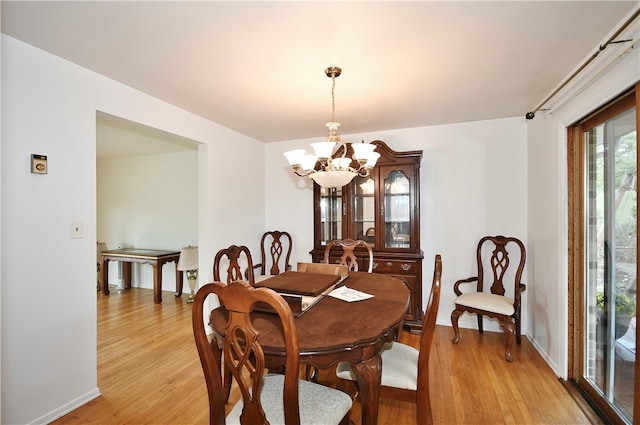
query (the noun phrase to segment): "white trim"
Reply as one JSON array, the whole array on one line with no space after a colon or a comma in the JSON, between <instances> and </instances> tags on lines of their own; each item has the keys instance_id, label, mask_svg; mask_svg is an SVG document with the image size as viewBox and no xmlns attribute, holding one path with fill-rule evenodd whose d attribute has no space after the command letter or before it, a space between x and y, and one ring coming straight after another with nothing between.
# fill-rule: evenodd
<instances>
[{"instance_id":1,"label":"white trim","mask_svg":"<svg viewBox=\"0 0 640 425\"><path fill-rule=\"evenodd\" d=\"M82 406L101 395L99 389L95 388L89 392L75 399L32 421L27 424L32 425L48 424L74 410Z\"/></svg>"}]
</instances>

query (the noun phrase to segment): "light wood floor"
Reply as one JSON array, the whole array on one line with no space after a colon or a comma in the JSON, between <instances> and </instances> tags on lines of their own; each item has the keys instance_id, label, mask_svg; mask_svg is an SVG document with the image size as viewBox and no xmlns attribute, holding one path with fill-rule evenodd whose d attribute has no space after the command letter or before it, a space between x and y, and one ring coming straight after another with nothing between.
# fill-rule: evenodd
<instances>
[{"instance_id":1,"label":"light wood floor","mask_svg":"<svg viewBox=\"0 0 640 425\"><path fill-rule=\"evenodd\" d=\"M98 385L103 395L57 420L53 424L208 424L208 411L206 389L191 330L191 306L185 302L186 295L177 299L169 292L163 292L163 305L154 305L152 290L134 289L128 291L114 290L108 297L97 292L98 360ZM461 342L456 345L451 344L452 331L451 327L437 326L430 366L431 373L433 417L436 424L578 424L599 423L592 413L582 410L525 337L522 344L514 348L514 362L510 364L503 359L503 335L487 332L482 336L472 330L461 330ZM415 424L415 405L381 399L378 424ZM418 336L403 332L401 341L418 346ZM330 386L334 381L332 371L323 371L319 379ZM353 423L360 424L360 406L355 402L351 416ZM236 400L239 395L235 390L231 399Z\"/></svg>"}]
</instances>

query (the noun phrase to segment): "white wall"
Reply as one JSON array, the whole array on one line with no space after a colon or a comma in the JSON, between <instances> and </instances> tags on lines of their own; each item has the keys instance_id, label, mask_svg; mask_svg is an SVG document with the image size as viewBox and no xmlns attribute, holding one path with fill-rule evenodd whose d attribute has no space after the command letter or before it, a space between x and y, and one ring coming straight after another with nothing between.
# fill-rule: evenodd
<instances>
[{"instance_id":1,"label":"white wall","mask_svg":"<svg viewBox=\"0 0 640 425\"><path fill-rule=\"evenodd\" d=\"M528 259L529 285L527 291L529 298L528 309L524 311L530 323L529 337L539 351L558 375L566 378L567 350L567 301L567 263L566 216L566 156L565 145L558 140L558 128L554 123L541 120L528 124L528 164L529 176L527 185L530 207L528 213L529 253Z\"/></svg>"},{"instance_id":2,"label":"white wall","mask_svg":"<svg viewBox=\"0 0 640 425\"><path fill-rule=\"evenodd\" d=\"M97 165L97 239L106 243L109 249L115 249L122 245L129 247L178 251L185 245L197 246L198 238L198 171L197 150L179 152L98 160ZM132 285L145 288L153 288L153 271L150 265L134 264L132 272ZM162 269L163 289L167 291L175 289L175 263L168 263ZM109 262L109 283L118 284L118 262Z\"/></svg>"},{"instance_id":3,"label":"white wall","mask_svg":"<svg viewBox=\"0 0 640 425\"><path fill-rule=\"evenodd\" d=\"M198 153L198 242L200 249L200 283L211 279L211 259L218 249L235 242L245 243L256 250L264 228L264 188L256 183L264 177L264 147L262 143L182 110L2 34L2 161L1 165L2 221L1 329L2 345L2 424L46 423L97 396L95 256L96 234L96 112L101 111L200 142ZM32 175L29 170L29 158L32 153L48 155L50 172L46 175ZM70 239L69 227L72 220L84 221L84 239ZM238 164L245 166L240 174Z\"/></svg>"},{"instance_id":4,"label":"white wall","mask_svg":"<svg viewBox=\"0 0 640 425\"><path fill-rule=\"evenodd\" d=\"M529 308L526 312L529 317L529 336L558 376L567 379L568 339L568 301L567 186L566 127L598 108L640 80L640 51L635 49L617 57L608 69L592 73L594 78L590 81L583 79L580 89L576 88L563 104L549 113L540 112L527 124L527 141L528 175L527 190L529 199L528 216L529 254L529 278L533 286L529 285ZM640 24L635 24L637 35Z\"/></svg>"},{"instance_id":5,"label":"white wall","mask_svg":"<svg viewBox=\"0 0 640 425\"><path fill-rule=\"evenodd\" d=\"M527 181L526 136L526 125L523 117L430 127L395 130L342 136L344 141L383 140L394 150L423 150L421 169L421 245L425 258L423 262L423 304L427 302L435 254L441 253L443 261L442 284L443 288L437 322L449 326L454 296L452 288L456 280L475 275L475 251L478 240L483 236L501 234L515 236L527 243L527 202L525 186ZM266 170L266 228L290 231L293 239L292 263L310 260L309 252L313 247L313 194L310 180L298 177L292 173L282 153L295 148L310 149L311 140L296 140L266 144L266 162L278 165ZM477 327L475 316L463 315L459 324L464 327ZM498 326L492 321L487 323L487 330L498 330ZM523 300L524 310L528 309L526 292ZM523 333L527 332L527 319L523 323Z\"/></svg>"}]
</instances>

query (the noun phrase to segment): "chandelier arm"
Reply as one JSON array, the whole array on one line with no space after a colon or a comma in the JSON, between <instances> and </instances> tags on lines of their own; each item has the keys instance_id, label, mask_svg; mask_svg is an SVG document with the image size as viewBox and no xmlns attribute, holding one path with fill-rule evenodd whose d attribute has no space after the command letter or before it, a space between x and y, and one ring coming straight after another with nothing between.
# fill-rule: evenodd
<instances>
[{"instance_id":1,"label":"chandelier arm","mask_svg":"<svg viewBox=\"0 0 640 425\"><path fill-rule=\"evenodd\" d=\"M294 167L293 171L294 171L295 174L301 177L304 177L308 175L301 167Z\"/></svg>"},{"instance_id":2,"label":"chandelier arm","mask_svg":"<svg viewBox=\"0 0 640 425\"><path fill-rule=\"evenodd\" d=\"M341 158L345 158L346 157L347 147L345 143L341 140L336 145L336 153L342 146L342 153Z\"/></svg>"},{"instance_id":3,"label":"chandelier arm","mask_svg":"<svg viewBox=\"0 0 640 425\"><path fill-rule=\"evenodd\" d=\"M366 177L370 176L370 170L369 168L361 167L357 170L356 171L359 177Z\"/></svg>"}]
</instances>

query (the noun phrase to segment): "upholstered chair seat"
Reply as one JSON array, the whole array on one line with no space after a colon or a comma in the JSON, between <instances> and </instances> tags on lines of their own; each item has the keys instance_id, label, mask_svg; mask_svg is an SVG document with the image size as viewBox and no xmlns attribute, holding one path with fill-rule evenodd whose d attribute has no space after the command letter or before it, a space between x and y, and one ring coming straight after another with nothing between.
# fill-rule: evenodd
<instances>
[{"instance_id":1,"label":"upholstered chair seat","mask_svg":"<svg viewBox=\"0 0 640 425\"><path fill-rule=\"evenodd\" d=\"M325 386L302 380L298 382L300 415L300 424L313 425L338 424L349 413L352 401L348 394ZM270 424L284 424L284 407L282 394L284 390L284 375L276 374L268 374L264 377L261 395L261 405ZM240 399L225 419L228 425L240 425L240 417L244 402Z\"/></svg>"},{"instance_id":2,"label":"upholstered chair seat","mask_svg":"<svg viewBox=\"0 0 640 425\"><path fill-rule=\"evenodd\" d=\"M381 385L387 387L400 388L415 391L417 390L418 374L418 365L419 351L413 347L401 343L391 342L386 344L381 351L382 367ZM356 379L348 363L344 362L338 364L336 371L337 376L342 379L351 380L355 381Z\"/></svg>"},{"instance_id":3,"label":"upholstered chair seat","mask_svg":"<svg viewBox=\"0 0 640 425\"><path fill-rule=\"evenodd\" d=\"M511 316L515 313L514 305L514 301L512 298L488 293L475 292L473 293L468 293L458 296L454 301L454 303L476 309L495 312L504 315Z\"/></svg>"}]
</instances>

